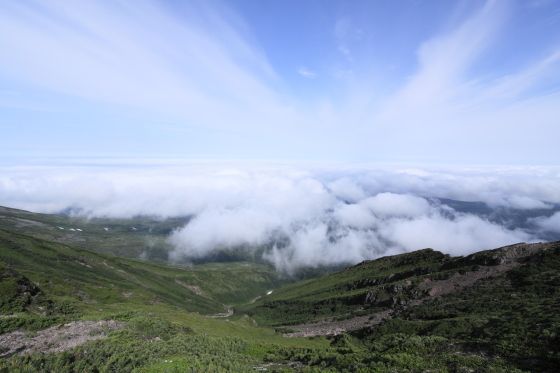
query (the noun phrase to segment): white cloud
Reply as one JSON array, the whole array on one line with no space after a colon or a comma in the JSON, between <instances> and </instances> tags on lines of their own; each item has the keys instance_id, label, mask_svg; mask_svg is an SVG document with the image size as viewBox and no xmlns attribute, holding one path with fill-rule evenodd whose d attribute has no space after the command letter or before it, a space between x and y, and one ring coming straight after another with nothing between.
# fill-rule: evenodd
<instances>
[{"instance_id":1,"label":"white cloud","mask_svg":"<svg viewBox=\"0 0 560 373\"><path fill-rule=\"evenodd\" d=\"M311 71L305 67L299 67L297 71L298 71L299 74L307 78L313 78L317 77L317 74Z\"/></svg>"},{"instance_id":2,"label":"white cloud","mask_svg":"<svg viewBox=\"0 0 560 373\"><path fill-rule=\"evenodd\" d=\"M0 166L0 205L39 212L52 213L71 207L79 214L94 217L128 217L136 215L177 216L193 215L189 223L172 234L171 242L176 246L171 258L201 257L218 249L225 250L242 247L248 250L266 249L265 257L279 268L289 271L298 266L348 263L428 247L456 255L460 255L523 241L538 241L541 230L554 230L560 215L534 220L539 229L531 231L511 230L473 215L458 213L448 207L434 203L423 197L442 197L468 201L501 201L511 208L532 209L560 202L560 169L541 167L498 168L480 167L451 169L432 166L415 166L335 164L284 162L255 162L115 159L111 160L83 160L81 165L63 164L16 166Z\"/></svg>"},{"instance_id":3,"label":"white cloud","mask_svg":"<svg viewBox=\"0 0 560 373\"><path fill-rule=\"evenodd\" d=\"M554 135L558 133L560 94L550 86L557 87L559 80L560 54L557 47L550 48L548 54L533 55L526 64L515 71L498 68L480 72L480 66L492 66L484 54L499 42L502 26L507 23L511 5L503 1L487 1L481 9L450 32L436 36L424 42L418 49L418 70L410 78L403 87L381 102L379 109L371 112L371 119L364 122L364 130L372 137L383 138L385 146L381 146L386 156L418 158L417 152L421 149L424 158L447 159L463 152L463 159L483 161L491 158L498 162L514 158L521 162L539 163L545 160L554 158L551 142L541 134ZM519 150L524 156L514 156L514 149ZM532 146L539 143L540 147Z\"/></svg>"},{"instance_id":4,"label":"white cloud","mask_svg":"<svg viewBox=\"0 0 560 373\"><path fill-rule=\"evenodd\" d=\"M430 216L422 216L412 220L396 219L388 219L381 230L387 238L407 251L415 250L419 247L430 247L454 255L465 255L478 251L482 248L495 248L504 246L508 243L529 242L534 241L534 237L530 234L520 230L509 230L495 224L490 223L476 216L459 214L452 220L447 219L438 214Z\"/></svg>"},{"instance_id":5,"label":"white cloud","mask_svg":"<svg viewBox=\"0 0 560 373\"><path fill-rule=\"evenodd\" d=\"M556 212L556 213L549 217L541 217L530 219L530 221L537 225L541 229L545 231L552 232L556 232L560 233L560 212Z\"/></svg>"},{"instance_id":6,"label":"white cloud","mask_svg":"<svg viewBox=\"0 0 560 373\"><path fill-rule=\"evenodd\" d=\"M341 204L335 207L333 214L333 218L343 226L354 227L359 229L376 228L377 219L375 215L361 203L359 204Z\"/></svg>"},{"instance_id":7,"label":"white cloud","mask_svg":"<svg viewBox=\"0 0 560 373\"><path fill-rule=\"evenodd\" d=\"M354 181L347 177L343 177L327 184L328 187L333 194L337 197L344 200L352 202L356 202L361 200L365 198L366 194L364 190Z\"/></svg>"},{"instance_id":8,"label":"white cloud","mask_svg":"<svg viewBox=\"0 0 560 373\"><path fill-rule=\"evenodd\" d=\"M130 156L137 154L170 155L331 157L349 159L398 159L445 160L488 163L543 162L558 163L555 139L559 136L560 96L558 92L560 55L557 47L546 41L535 43L535 50L511 52L512 60L520 62L506 70L484 54L507 39L508 14L526 8L506 1L488 1L468 18L424 39L383 38L372 34L393 21L388 19L374 27L360 27L379 18L354 13L334 19L325 29L328 46L317 45L317 50L332 49L331 57L311 61L305 53L294 59L321 67L322 84L304 90L295 89L301 82L298 76L313 78L319 76L314 68L291 66L283 77L277 72L287 61L270 61L266 51L275 51L275 45L259 45L249 25L222 2L90 1L73 2L28 0L0 2L0 76L8 86L0 95L0 104L19 110L0 126L9 136L0 137L0 153L64 155L106 154ZM381 66L394 65L393 53L382 53L384 49L403 50L399 55L414 59L402 61L391 75ZM107 131L113 134L110 140L98 134ZM393 48L383 43L401 42ZM52 115L43 117L36 110ZM61 130L65 136L54 136Z\"/></svg>"},{"instance_id":9,"label":"white cloud","mask_svg":"<svg viewBox=\"0 0 560 373\"><path fill-rule=\"evenodd\" d=\"M200 127L259 133L263 116L283 124L297 122L297 116L273 88L280 80L259 46L255 43L243 22L217 3L183 3L176 9L170 9L154 1L139 1L134 3L86 0L79 3L29 1L25 2L5 2L0 5L0 48L2 52L0 75L24 83L17 88L30 87L49 92L51 110L68 110L68 103L77 98L92 105L103 103L105 108L118 107L130 115L156 116L173 128L184 128L188 124Z\"/></svg>"},{"instance_id":10,"label":"white cloud","mask_svg":"<svg viewBox=\"0 0 560 373\"><path fill-rule=\"evenodd\" d=\"M402 195L390 193L380 193L373 197L367 198L360 201L360 205L367 207L375 214L379 216L398 216L413 217L427 214L430 210L430 206L426 200L422 198L410 195Z\"/></svg>"},{"instance_id":11,"label":"white cloud","mask_svg":"<svg viewBox=\"0 0 560 373\"><path fill-rule=\"evenodd\" d=\"M506 197L500 196L492 193L486 201L489 205L494 207L498 206L503 207L526 210L537 209L549 209L554 207L550 204L548 204L530 197L514 195Z\"/></svg>"}]
</instances>

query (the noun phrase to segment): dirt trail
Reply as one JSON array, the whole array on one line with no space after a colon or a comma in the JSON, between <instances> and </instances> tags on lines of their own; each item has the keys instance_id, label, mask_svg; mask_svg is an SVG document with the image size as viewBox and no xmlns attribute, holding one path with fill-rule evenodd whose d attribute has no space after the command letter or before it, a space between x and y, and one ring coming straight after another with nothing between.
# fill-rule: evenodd
<instances>
[{"instance_id":1,"label":"dirt trail","mask_svg":"<svg viewBox=\"0 0 560 373\"><path fill-rule=\"evenodd\" d=\"M387 310L379 313L366 316L356 317L348 320L336 321L332 318L323 319L316 323L312 323L294 326L288 326L287 328L298 330L298 332L292 333L286 333L282 335L285 337L310 337L320 335L335 335L353 330L359 329L368 326L379 324L393 312L393 310Z\"/></svg>"},{"instance_id":2,"label":"dirt trail","mask_svg":"<svg viewBox=\"0 0 560 373\"><path fill-rule=\"evenodd\" d=\"M227 311L227 313L218 313L211 315L206 315L206 317L215 318L219 318L232 316L234 313L233 307L228 305L223 305L223 306Z\"/></svg>"},{"instance_id":3,"label":"dirt trail","mask_svg":"<svg viewBox=\"0 0 560 373\"><path fill-rule=\"evenodd\" d=\"M262 297L263 296L257 296L257 297L253 299L253 300L246 304L252 304L256 302L256 301Z\"/></svg>"}]
</instances>

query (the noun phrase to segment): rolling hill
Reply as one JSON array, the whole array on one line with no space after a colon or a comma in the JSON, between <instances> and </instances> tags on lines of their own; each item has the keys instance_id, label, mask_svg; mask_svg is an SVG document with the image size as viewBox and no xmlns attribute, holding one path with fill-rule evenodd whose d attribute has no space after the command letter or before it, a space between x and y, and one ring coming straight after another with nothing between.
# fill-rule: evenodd
<instances>
[{"instance_id":1,"label":"rolling hill","mask_svg":"<svg viewBox=\"0 0 560 373\"><path fill-rule=\"evenodd\" d=\"M164 263L168 260L168 251L172 248L167 242L167 237L172 230L183 226L190 218L178 218L159 219L154 217L137 217L129 219L107 219L78 217L50 214L43 214L0 206L0 228L55 242L70 244L75 247L79 247L98 252L136 259L142 258L152 261Z\"/></svg>"}]
</instances>

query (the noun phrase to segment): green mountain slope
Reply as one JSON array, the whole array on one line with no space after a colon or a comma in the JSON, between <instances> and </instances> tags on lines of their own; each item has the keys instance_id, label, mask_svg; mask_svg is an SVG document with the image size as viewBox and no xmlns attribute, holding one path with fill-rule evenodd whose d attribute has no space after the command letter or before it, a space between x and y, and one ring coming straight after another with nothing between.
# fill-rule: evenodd
<instances>
[{"instance_id":1,"label":"green mountain slope","mask_svg":"<svg viewBox=\"0 0 560 373\"><path fill-rule=\"evenodd\" d=\"M103 309L112 304L153 303L164 302L188 311L210 314L224 312L223 304L233 304L247 302L264 293L269 289L278 287L283 284L272 268L254 263L229 263L225 265L215 265L209 268L204 266L197 269L173 267L98 253L5 230L0 230L0 259L11 268L25 275L49 295L71 299L82 307L93 309Z\"/></svg>"},{"instance_id":2,"label":"green mountain slope","mask_svg":"<svg viewBox=\"0 0 560 373\"><path fill-rule=\"evenodd\" d=\"M199 372L254 371L301 372L516 372L557 372L560 359L560 242L515 245L456 258L429 249L360 263L318 279L301 282L276 289L282 283L271 268L253 263L210 263L192 268L173 267L109 255L0 229L0 313L16 317L0 317L0 372L155 372L195 371ZM61 353L17 356L18 349L6 345L3 338L15 330L12 340L21 341L35 339L35 331L54 326L54 330L65 330L69 321L88 322L95 320L101 333L105 320L123 320L123 330L106 332L105 339L93 341ZM224 312L225 303L235 305L235 314L226 320L206 317L199 314ZM253 303L245 304L258 295L262 296ZM272 294L264 295L267 289L275 289ZM276 327L277 333L263 327ZM43 350L57 347L42 345Z\"/></svg>"},{"instance_id":3,"label":"green mountain slope","mask_svg":"<svg viewBox=\"0 0 560 373\"><path fill-rule=\"evenodd\" d=\"M222 311L221 302L199 295L177 282L182 280L186 281L187 270L175 269L158 265L89 251L4 230L0 230L0 258L8 266L26 276L50 296L65 298L74 302L79 308L102 309L107 306L119 303L151 303L164 302L191 311L197 311L203 313L213 313Z\"/></svg>"},{"instance_id":4,"label":"green mountain slope","mask_svg":"<svg viewBox=\"0 0 560 373\"><path fill-rule=\"evenodd\" d=\"M265 363L264 357L268 352L287 349L297 351L313 348L326 348L327 340L286 339L270 330L258 328L252 319L243 316L234 322L205 317L198 313L224 312L222 301L245 301L281 283L272 268L252 263L232 263L201 266L196 269L171 267L98 253L5 230L0 230L0 372L161 372L178 369L198 372L237 371L252 372L254 366ZM51 337L50 343L24 349L40 336L53 335L68 329L77 330L94 319L96 327L82 337L103 335L105 339L86 342L68 352L43 354L76 335L65 334ZM125 329L109 332L105 327L110 324L114 330L123 320ZM26 350L24 357L16 355Z\"/></svg>"},{"instance_id":5,"label":"green mountain slope","mask_svg":"<svg viewBox=\"0 0 560 373\"><path fill-rule=\"evenodd\" d=\"M364 302L367 292L383 285L400 284L405 279L416 277L415 273L441 272L440 276L445 276L445 271L439 271L443 263L452 260L449 256L430 249L426 249L407 254L386 257L372 261L367 261L323 277L286 286L250 305L241 306L236 309L242 313L248 313L257 319L260 323L272 326L293 325L310 321L314 319L354 312L365 311L358 314L376 311L376 307L364 307ZM376 297L382 297L389 293L385 290L379 290L383 292ZM400 299L405 295L399 295ZM449 270L450 275L454 272ZM420 277L415 281L420 281Z\"/></svg>"},{"instance_id":6,"label":"green mountain slope","mask_svg":"<svg viewBox=\"0 0 560 373\"><path fill-rule=\"evenodd\" d=\"M44 293L33 283L27 278L16 271L5 266L4 263L0 262L0 315L12 314L18 312L31 311L41 307L45 300Z\"/></svg>"},{"instance_id":7,"label":"green mountain slope","mask_svg":"<svg viewBox=\"0 0 560 373\"><path fill-rule=\"evenodd\" d=\"M159 219L151 217L137 217L129 219L109 219L74 217L58 215L37 213L0 206L0 228L29 235L51 241L69 244L73 246L104 253L136 259L141 258L153 261L168 262L168 252L172 247L166 240L171 231L183 226L189 218L177 218Z\"/></svg>"},{"instance_id":8,"label":"green mountain slope","mask_svg":"<svg viewBox=\"0 0 560 373\"><path fill-rule=\"evenodd\" d=\"M555 256L560 247L560 241L546 244L519 244L493 250L479 252L465 257L454 257L429 249L367 261L320 278L286 286L252 304L237 307L237 311L248 313L264 324L273 326L286 325L294 325L335 316L345 315L351 318L389 310L393 313L422 305L440 298L454 298L486 283L498 282L513 292L525 283L517 280L520 274L538 263L554 277L557 270ZM488 285L492 290L487 296L495 296L498 287ZM552 280L552 291L557 280ZM471 296L479 296L475 292Z\"/></svg>"},{"instance_id":9,"label":"green mountain slope","mask_svg":"<svg viewBox=\"0 0 560 373\"><path fill-rule=\"evenodd\" d=\"M167 241L171 232L183 226L189 221L188 217L180 217L161 219L148 216L139 216L127 219L86 218L49 214L43 214L0 206L0 228L46 240L60 243L97 252L128 258L145 260L156 263L169 265L168 254L174 247ZM263 246L256 251L241 247L225 250L215 249L204 257L185 258L195 264L216 263L205 268L231 268L240 266L234 262L248 262L268 265L266 261L262 260L262 255L267 248ZM256 289L251 286L245 288L237 287L237 292L245 292L247 301L256 290L260 292L302 279L317 278L342 267L324 266L319 268L300 268L282 282L266 287L260 286L261 280L256 282ZM228 281L248 271L238 271L220 286L226 303L236 303L225 294L231 293L228 287ZM229 263L224 266L218 263ZM264 268L262 265L253 268Z\"/></svg>"},{"instance_id":10,"label":"green mountain slope","mask_svg":"<svg viewBox=\"0 0 560 373\"><path fill-rule=\"evenodd\" d=\"M560 364L560 250L560 242L533 244L519 244L456 258L428 249L364 262L321 278L287 286L252 304L236 307L236 311L250 315L262 325L273 326L291 336L306 336L327 335L336 336L333 343L346 347L359 346L368 350L356 354L354 363L366 368L365 361L386 361L387 355L404 354L409 361L399 360L398 366L418 367L409 371L421 371L431 365L437 366L450 365L449 356L478 356L478 360L471 360L464 368L490 366L490 361L502 361L503 366L511 364L505 371L553 372ZM436 371L459 371L460 365L453 369ZM348 368L348 364L340 363L339 368Z\"/></svg>"}]
</instances>

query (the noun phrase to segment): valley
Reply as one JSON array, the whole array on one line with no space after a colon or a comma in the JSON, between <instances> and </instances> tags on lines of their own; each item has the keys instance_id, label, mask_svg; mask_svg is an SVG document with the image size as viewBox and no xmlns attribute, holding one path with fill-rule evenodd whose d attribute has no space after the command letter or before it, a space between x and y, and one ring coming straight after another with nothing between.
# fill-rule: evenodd
<instances>
[{"instance_id":1,"label":"valley","mask_svg":"<svg viewBox=\"0 0 560 373\"><path fill-rule=\"evenodd\" d=\"M365 261L319 277L301 281L278 274L272 267L253 261L172 264L162 260L110 255L111 250L130 235L129 249L141 241L139 233L163 238L156 228L146 231L140 220L88 223L70 218L2 208L0 222L0 372L216 372L237 371L306 372L319 371L342 372L556 372L560 360L560 242L517 244L456 258L430 249ZM85 240L62 241L71 227L74 236ZM161 221L160 232L177 223ZM107 243L94 251L84 245L94 246L101 242ZM105 235L115 233L115 242Z\"/></svg>"}]
</instances>

